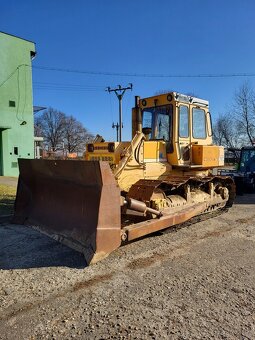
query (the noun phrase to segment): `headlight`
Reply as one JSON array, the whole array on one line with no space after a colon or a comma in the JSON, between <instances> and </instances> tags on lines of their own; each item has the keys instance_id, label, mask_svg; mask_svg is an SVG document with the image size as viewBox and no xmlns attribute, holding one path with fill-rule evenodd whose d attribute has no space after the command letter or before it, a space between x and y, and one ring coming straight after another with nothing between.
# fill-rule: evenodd
<instances>
[{"instance_id":1,"label":"headlight","mask_svg":"<svg viewBox=\"0 0 255 340\"><path fill-rule=\"evenodd\" d=\"M172 100L172 95L170 94L167 95L167 99L170 103Z\"/></svg>"},{"instance_id":2,"label":"headlight","mask_svg":"<svg viewBox=\"0 0 255 340\"><path fill-rule=\"evenodd\" d=\"M115 144L113 143L108 143L108 151L110 152L114 152L115 150Z\"/></svg>"},{"instance_id":3,"label":"headlight","mask_svg":"<svg viewBox=\"0 0 255 340\"><path fill-rule=\"evenodd\" d=\"M87 147L87 151L90 152L94 152L94 145L92 144L88 144Z\"/></svg>"}]
</instances>

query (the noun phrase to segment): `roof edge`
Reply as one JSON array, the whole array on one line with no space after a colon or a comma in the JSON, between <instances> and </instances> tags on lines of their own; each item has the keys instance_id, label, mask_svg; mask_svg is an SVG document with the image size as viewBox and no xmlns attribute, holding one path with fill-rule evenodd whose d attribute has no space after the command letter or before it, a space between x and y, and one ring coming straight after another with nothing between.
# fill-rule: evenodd
<instances>
[{"instance_id":1,"label":"roof edge","mask_svg":"<svg viewBox=\"0 0 255 340\"><path fill-rule=\"evenodd\" d=\"M35 42L27 39L25 39L21 37L11 34L6 32L0 31L0 33L8 35L12 37L26 41L31 43L35 44Z\"/></svg>"}]
</instances>

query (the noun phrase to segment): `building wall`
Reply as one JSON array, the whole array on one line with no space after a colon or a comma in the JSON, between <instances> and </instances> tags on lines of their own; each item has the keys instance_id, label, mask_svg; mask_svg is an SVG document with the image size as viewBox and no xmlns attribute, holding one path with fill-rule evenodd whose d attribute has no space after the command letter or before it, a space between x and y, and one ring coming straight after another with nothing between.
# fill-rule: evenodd
<instances>
[{"instance_id":1,"label":"building wall","mask_svg":"<svg viewBox=\"0 0 255 340\"><path fill-rule=\"evenodd\" d=\"M34 158L34 125L32 100L32 79L31 56L35 51L35 43L0 32L0 175L9 176L18 176L18 158Z\"/></svg>"}]
</instances>

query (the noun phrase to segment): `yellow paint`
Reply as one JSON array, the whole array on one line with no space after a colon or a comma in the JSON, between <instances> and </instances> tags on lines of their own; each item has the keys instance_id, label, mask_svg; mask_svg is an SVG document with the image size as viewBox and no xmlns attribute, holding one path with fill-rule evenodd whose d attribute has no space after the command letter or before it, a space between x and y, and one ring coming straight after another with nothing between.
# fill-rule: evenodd
<instances>
[{"instance_id":1,"label":"yellow paint","mask_svg":"<svg viewBox=\"0 0 255 340\"><path fill-rule=\"evenodd\" d=\"M160 162L153 162L155 163L149 162L151 163L145 163L144 174L144 179L162 179L162 180L167 178L172 169L169 163L165 162L164 163Z\"/></svg>"},{"instance_id":2,"label":"yellow paint","mask_svg":"<svg viewBox=\"0 0 255 340\"><path fill-rule=\"evenodd\" d=\"M172 165L178 165L179 163L177 155L177 152L172 152L174 153L169 153L167 154L167 158L168 162Z\"/></svg>"},{"instance_id":3,"label":"yellow paint","mask_svg":"<svg viewBox=\"0 0 255 340\"><path fill-rule=\"evenodd\" d=\"M206 145L192 145L192 163L196 165L201 165L204 167L209 167L220 166L222 163L222 148L224 153L224 151L223 147L216 146L210 145L212 146Z\"/></svg>"},{"instance_id":4,"label":"yellow paint","mask_svg":"<svg viewBox=\"0 0 255 340\"><path fill-rule=\"evenodd\" d=\"M110 153L106 154L99 154L93 153L95 154L89 153L91 154L87 154L85 159L87 160L96 161L107 161L111 164L116 164L116 158L113 152L111 155Z\"/></svg>"},{"instance_id":5,"label":"yellow paint","mask_svg":"<svg viewBox=\"0 0 255 340\"><path fill-rule=\"evenodd\" d=\"M84 156L85 160L94 160L107 161L111 164L118 164L121 158L121 154L125 151L123 150L130 145L130 142L102 142L100 143L95 143L93 144L94 148L94 152L89 152L87 151ZM108 149L108 145L109 143L114 144L114 152L110 152Z\"/></svg>"},{"instance_id":6,"label":"yellow paint","mask_svg":"<svg viewBox=\"0 0 255 340\"><path fill-rule=\"evenodd\" d=\"M140 99L139 104L139 105L141 108L150 107L154 107L156 102L156 106L160 106L169 104L170 103L174 104L174 97L173 93L166 93L168 94L163 94L146 98L144 99ZM170 102L167 98L167 97L169 94L172 95L172 99ZM146 105L143 105L143 100L146 100Z\"/></svg>"},{"instance_id":7,"label":"yellow paint","mask_svg":"<svg viewBox=\"0 0 255 340\"><path fill-rule=\"evenodd\" d=\"M145 141L144 144L144 162L163 161L167 161L166 154L166 148L165 144L167 144L163 141Z\"/></svg>"}]
</instances>

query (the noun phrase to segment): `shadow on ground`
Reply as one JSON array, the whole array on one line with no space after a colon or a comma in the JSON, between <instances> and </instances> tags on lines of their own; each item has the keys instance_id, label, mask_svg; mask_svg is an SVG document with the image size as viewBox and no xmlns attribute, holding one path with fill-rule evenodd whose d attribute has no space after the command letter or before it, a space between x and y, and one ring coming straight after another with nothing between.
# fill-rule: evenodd
<instances>
[{"instance_id":1,"label":"shadow on ground","mask_svg":"<svg viewBox=\"0 0 255 340\"><path fill-rule=\"evenodd\" d=\"M13 214L14 209L15 197L8 197L4 198L1 198L0 201L0 217L6 215Z\"/></svg>"},{"instance_id":2,"label":"shadow on ground","mask_svg":"<svg viewBox=\"0 0 255 340\"><path fill-rule=\"evenodd\" d=\"M0 225L0 269L8 270L11 269L22 269L46 267L56 267L58 266L76 268L86 268L86 263L83 255L65 246L42 234L28 227L17 225L5 224L7 225Z\"/></svg>"},{"instance_id":3,"label":"shadow on ground","mask_svg":"<svg viewBox=\"0 0 255 340\"><path fill-rule=\"evenodd\" d=\"M234 203L237 204L255 204L255 195L254 193L250 194L247 193L243 195L237 195L235 200Z\"/></svg>"}]
</instances>

